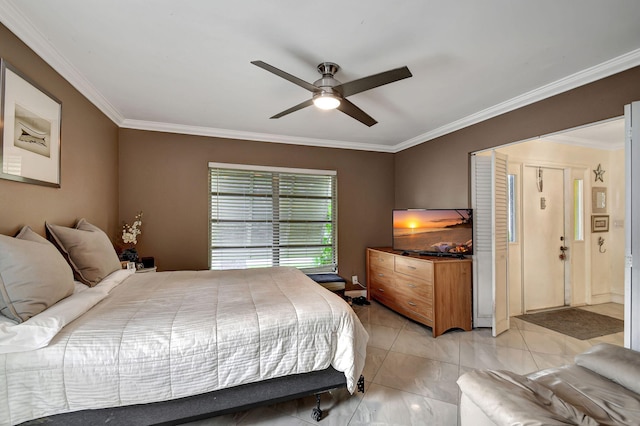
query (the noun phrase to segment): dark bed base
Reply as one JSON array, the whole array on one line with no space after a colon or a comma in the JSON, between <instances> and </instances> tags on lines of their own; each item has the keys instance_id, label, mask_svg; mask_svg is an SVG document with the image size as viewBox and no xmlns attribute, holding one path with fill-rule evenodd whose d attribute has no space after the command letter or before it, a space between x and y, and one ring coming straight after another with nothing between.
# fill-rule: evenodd
<instances>
[{"instance_id":1,"label":"dark bed base","mask_svg":"<svg viewBox=\"0 0 640 426\"><path fill-rule=\"evenodd\" d=\"M319 394L334 389L346 387L346 380L343 373L336 371L332 366L325 370L277 378L179 399L153 403L92 410L84 410L50 416L22 423L22 425L83 426L94 424L107 424L111 426L130 425L176 425L248 409L262 405L267 405L299 398L313 394L317 395L317 406L310 415L318 422L322 416ZM364 379L361 375L358 385L358 390L364 393Z\"/></svg>"}]
</instances>

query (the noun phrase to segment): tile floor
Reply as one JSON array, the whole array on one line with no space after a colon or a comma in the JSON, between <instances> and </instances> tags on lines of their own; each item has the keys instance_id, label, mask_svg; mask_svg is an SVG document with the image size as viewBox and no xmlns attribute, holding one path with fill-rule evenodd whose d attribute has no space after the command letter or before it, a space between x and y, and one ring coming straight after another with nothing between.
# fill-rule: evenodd
<instances>
[{"instance_id":1,"label":"tile floor","mask_svg":"<svg viewBox=\"0 0 640 426\"><path fill-rule=\"evenodd\" d=\"M311 411L315 404L315 396L192 423L191 426L236 425L302 425L317 424L329 426L358 425L457 425L459 393L456 381L461 374L476 368L505 369L524 374L537 370L572 362L575 355L600 342L623 345L623 332L587 341L578 340L515 318L511 319L511 329L494 339L489 329L476 329L471 332L451 331L435 339L431 335L431 329L408 320L373 301L370 306L353 306L370 336L365 369L365 393L349 394L345 389L323 394L321 406L325 414L319 424L311 419ZM584 308L595 312L623 319L623 305L608 303Z\"/></svg>"}]
</instances>

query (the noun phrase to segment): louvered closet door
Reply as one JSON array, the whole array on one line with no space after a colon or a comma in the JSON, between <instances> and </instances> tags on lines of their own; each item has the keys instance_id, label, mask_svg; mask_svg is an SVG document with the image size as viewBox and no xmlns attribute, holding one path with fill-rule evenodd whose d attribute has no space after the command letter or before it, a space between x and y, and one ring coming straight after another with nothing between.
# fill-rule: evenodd
<instances>
[{"instance_id":1,"label":"louvered closet door","mask_svg":"<svg viewBox=\"0 0 640 426\"><path fill-rule=\"evenodd\" d=\"M474 323L475 327L492 327L492 332L495 337L509 328L508 293L508 245L507 240L508 222L507 175L507 156L493 151L488 155L473 155L471 160L472 164L472 206L474 213Z\"/></svg>"}]
</instances>

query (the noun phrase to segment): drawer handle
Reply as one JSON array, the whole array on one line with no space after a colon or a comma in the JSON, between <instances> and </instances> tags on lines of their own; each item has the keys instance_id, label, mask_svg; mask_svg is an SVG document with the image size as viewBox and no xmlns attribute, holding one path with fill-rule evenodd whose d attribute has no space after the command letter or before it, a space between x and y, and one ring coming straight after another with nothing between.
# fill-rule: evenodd
<instances>
[{"instance_id":1,"label":"drawer handle","mask_svg":"<svg viewBox=\"0 0 640 426\"><path fill-rule=\"evenodd\" d=\"M384 289L380 288L379 287L378 291L384 293Z\"/></svg>"},{"instance_id":2,"label":"drawer handle","mask_svg":"<svg viewBox=\"0 0 640 426\"><path fill-rule=\"evenodd\" d=\"M417 306L414 302L408 301L408 304L413 307Z\"/></svg>"},{"instance_id":3,"label":"drawer handle","mask_svg":"<svg viewBox=\"0 0 640 426\"><path fill-rule=\"evenodd\" d=\"M416 288L416 285L415 285L411 283L407 283L407 286L411 288Z\"/></svg>"},{"instance_id":4,"label":"drawer handle","mask_svg":"<svg viewBox=\"0 0 640 426\"><path fill-rule=\"evenodd\" d=\"M378 276L382 277L386 276L382 273L379 273Z\"/></svg>"},{"instance_id":5,"label":"drawer handle","mask_svg":"<svg viewBox=\"0 0 640 426\"><path fill-rule=\"evenodd\" d=\"M407 266L408 269L416 270L416 267L408 265Z\"/></svg>"}]
</instances>

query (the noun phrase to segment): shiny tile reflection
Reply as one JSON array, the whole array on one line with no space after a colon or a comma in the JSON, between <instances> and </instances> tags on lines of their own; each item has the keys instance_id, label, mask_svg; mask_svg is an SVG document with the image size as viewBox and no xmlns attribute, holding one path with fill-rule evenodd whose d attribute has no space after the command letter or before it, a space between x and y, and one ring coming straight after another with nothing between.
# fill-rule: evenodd
<instances>
[{"instance_id":1,"label":"shiny tile reflection","mask_svg":"<svg viewBox=\"0 0 640 426\"><path fill-rule=\"evenodd\" d=\"M407 319L373 301L370 305L352 307L370 335L365 366L365 393L350 394L343 389L321 395L321 404L324 414L321 425L431 425L454 426L458 424L457 406L460 396L456 381L460 375L478 368L510 370L520 374L526 374L541 369L560 366L572 362L575 355L600 342L623 345L623 332L586 341L576 339L512 317L510 329L496 338L492 337L490 329L482 328L467 332L454 330L433 339L430 328ZM191 423L192 426L227 425L302 425L319 424L311 418L311 411L315 404L315 396L309 397ZM623 305L607 304L582 308L610 316L623 315Z\"/></svg>"},{"instance_id":2,"label":"shiny tile reflection","mask_svg":"<svg viewBox=\"0 0 640 426\"><path fill-rule=\"evenodd\" d=\"M382 385L374 384L364 397L349 425L432 425L455 426L457 422L457 405L444 402L408 392L396 390Z\"/></svg>"}]
</instances>

